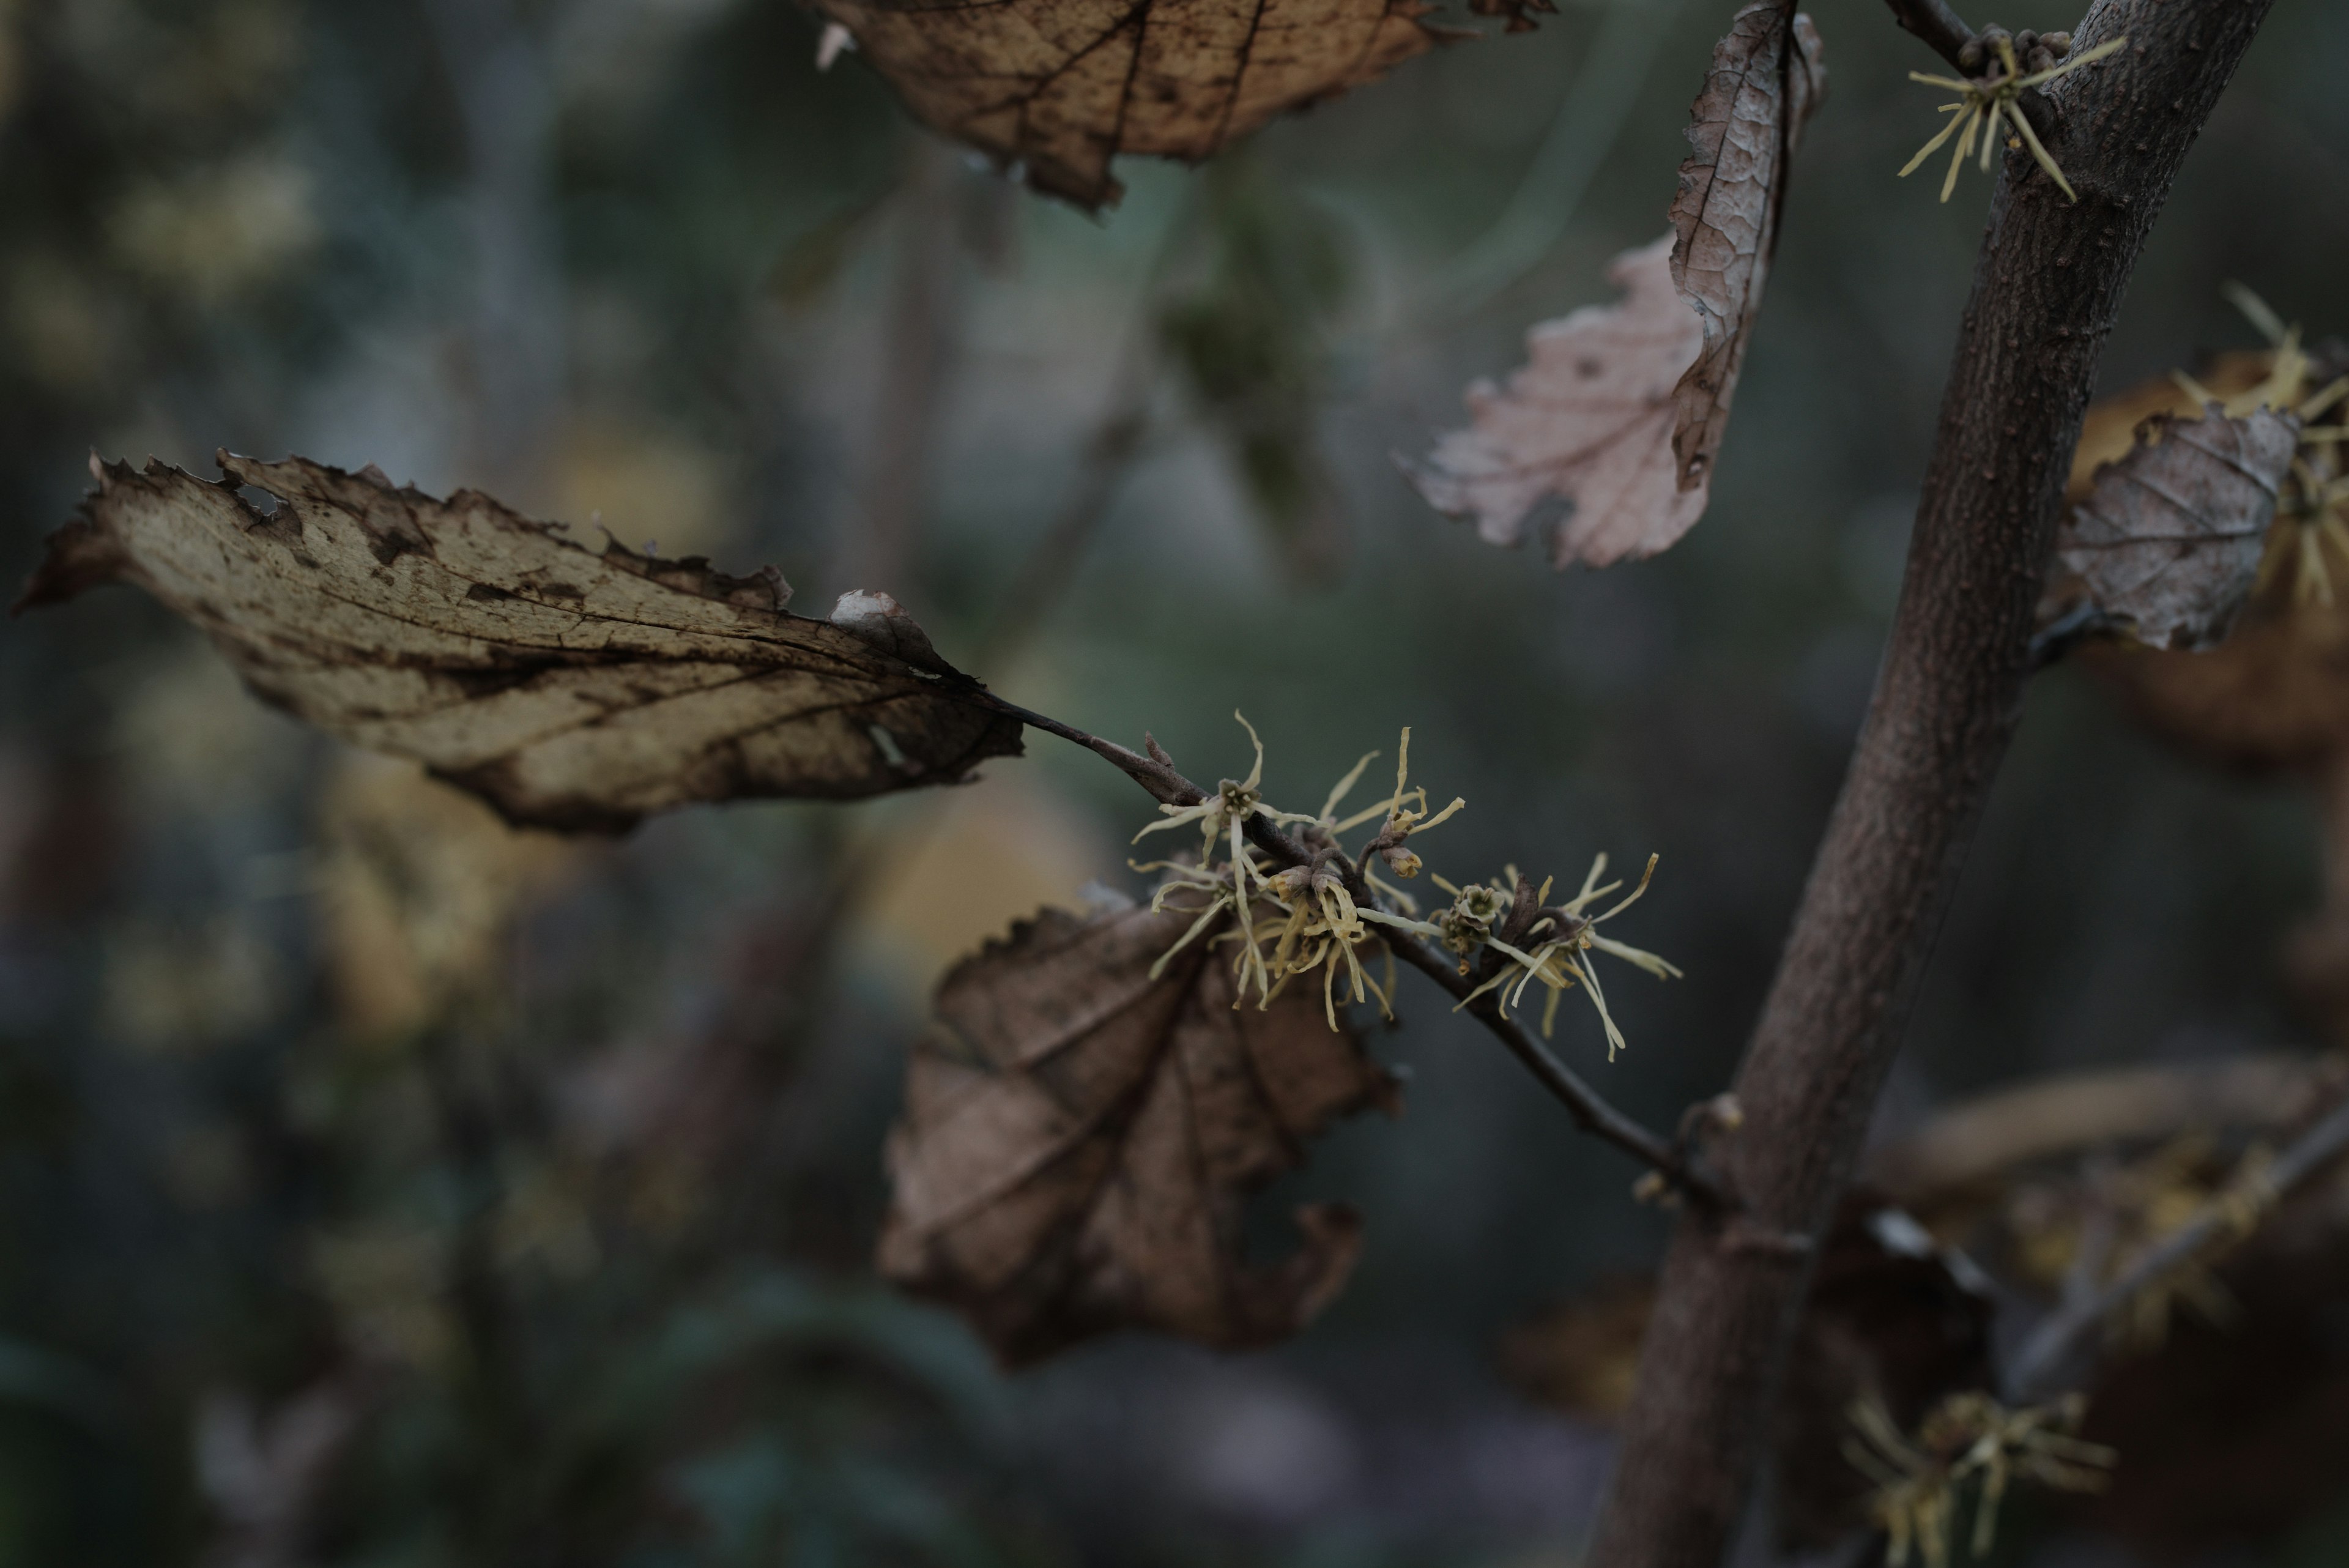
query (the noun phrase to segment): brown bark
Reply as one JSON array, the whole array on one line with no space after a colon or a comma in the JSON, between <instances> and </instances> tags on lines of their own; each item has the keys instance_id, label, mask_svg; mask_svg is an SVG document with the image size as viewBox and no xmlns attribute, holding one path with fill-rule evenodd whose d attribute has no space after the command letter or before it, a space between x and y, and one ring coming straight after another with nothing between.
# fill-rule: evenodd
<instances>
[{"instance_id":1,"label":"brown bark","mask_svg":"<svg viewBox=\"0 0 2349 1568\"><path fill-rule=\"evenodd\" d=\"M2033 610L2095 365L2130 273L2184 157L2268 9L2269 0L2100 0L2075 34L2081 50L2126 34L2126 51L2054 83L2052 151L2080 194L2075 206L2022 153L2008 156L1961 327L1889 645L1871 706L1736 1088L1747 1121L1718 1155L1744 1212L1729 1224L1691 1215L1668 1254L1608 1511L1589 1561L1597 1568L1690 1568L1721 1560L1744 1511L1821 1229L1849 1175L1981 806L2017 719Z\"/></svg>"}]
</instances>

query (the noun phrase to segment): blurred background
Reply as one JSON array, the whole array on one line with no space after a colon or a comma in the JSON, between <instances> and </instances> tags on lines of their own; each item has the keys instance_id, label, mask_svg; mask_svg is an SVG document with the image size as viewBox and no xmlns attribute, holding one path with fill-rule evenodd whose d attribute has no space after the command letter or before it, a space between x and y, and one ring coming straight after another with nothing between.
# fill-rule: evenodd
<instances>
[{"instance_id":1,"label":"blurred background","mask_svg":"<svg viewBox=\"0 0 2349 1568\"><path fill-rule=\"evenodd\" d=\"M1430 513L1392 464L1463 419L1461 387L1518 365L1527 325L1606 296L1605 261L1662 233L1688 107L1730 7L1685 0L1570 0L1534 35L1464 41L1268 132L1205 171L1129 161L1123 204L1097 221L1025 193L911 125L854 53L819 74L814 22L779 0L0 0L0 561L20 576L85 486L89 451L212 472L215 448L381 469L734 568L779 564L812 614L848 587L894 592L952 659L1016 701L1131 743L1150 728L1195 776L1245 771L1239 706L1266 735L1273 799L1310 805L1358 754L1414 726L1414 776L1470 804L1424 850L1454 879L1661 854L1656 884L1619 934L1682 965L1684 983L1616 982L1630 1051L1610 1067L1594 1019L1565 1010L1561 1051L1651 1122L1725 1084L1755 1010L1868 691L1989 189L1892 176L1937 125L1928 55L1868 0L1824 5L1832 98L1813 124L1709 516L1657 561L1564 576ZM1295 1345L1238 1358L1126 1337L1006 1378L960 1324L873 1282L882 1139L929 985L961 951L1123 866L1149 804L1113 773L1041 735L970 789L845 808L755 804L674 815L615 845L521 836L405 765L351 753L252 702L199 638L139 595L114 591L6 625L0 678L0 1564L1561 1564L1572 1561L1609 1462L1604 1426L1543 1409L1495 1370L1496 1338L1543 1303L1652 1263L1667 1223L1485 1037L1413 989L1378 1052L1413 1072L1403 1116L1347 1125L1276 1198L1346 1196L1368 1217L1368 1255L1344 1299ZM2292 782L2229 780L2142 739L2084 675L2038 679L1882 1115L1889 1135L1953 1098L2040 1072L2321 1047L2281 959L2322 898L2317 811ZM2349 244L2349 8L2285 0L2191 158L2106 355L2108 390L2256 338L2219 294L2239 278L2316 334L2344 329L2335 244ZM2314 1451L2308 1483L2206 1539L2048 1512L2002 1547L2009 1562L2319 1563L2349 1552L2349 1449ZM2074 15L2034 0L1981 21L2054 28Z\"/></svg>"}]
</instances>

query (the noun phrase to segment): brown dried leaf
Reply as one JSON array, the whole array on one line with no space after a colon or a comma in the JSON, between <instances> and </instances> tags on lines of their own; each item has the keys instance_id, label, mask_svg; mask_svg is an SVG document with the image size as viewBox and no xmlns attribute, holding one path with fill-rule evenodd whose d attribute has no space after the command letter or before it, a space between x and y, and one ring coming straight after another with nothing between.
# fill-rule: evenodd
<instances>
[{"instance_id":1,"label":"brown dried leaf","mask_svg":"<svg viewBox=\"0 0 2349 1568\"><path fill-rule=\"evenodd\" d=\"M1021 166L1029 185L1091 210L1115 202L1123 189L1108 171L1121 152L1200 161L1278 116L1373 80L1444 37L1418 19L1432 8L1414 0L1259 0L1247 5L1186 0L963 0L908 5L869 0L815 0L823 14L845 28L916 118L1007 164Z\"/></svg>"},{"instance_id":2,"label":"brown dried leaf","mask_svg":"<svg viewBox=\"0 0 2349 1568\"><path fill-rule=\"evenodd\" d=\"M1716 50L1687 134L1696 151L1682 166L1671 236L1615 258L1608 275L1626 295L1616 306L1584 307L1528 334L1528 363L1501 389L1482 379L1466 391L1472 426L1444 436L1427 461L1403 465L1427 501L1448 514L1475 517L1481 535L1495 545L1517 544L1540 504L1557 497L1570 507L1550 536L1554 565L1602 566L1654 555L1673 545L1705 511L1711 477L1775 244L1790 155L1825 90L1819 41L1807 16L1788 16L1773 0L1759 0L1740 12Z\"/></svg>"},{"instance_id":3,"label":"brown dried leaf","mask_svg":"<svg viewBox=\"0 0 2349 1568\"><path fill-rule=\"evenodd\" d=\"M1715 52L1687 133L1695 151L1682 166L1671 216L1676 236L1672 276L1703 323L1703 348L1674 389L1678 413L1673 441L1682 491L1702 491L1723 440L1740 370L1775 251L1791 156L1826 89L1821 42L1807 15L1788 15L1775 0L1756 0L1739 12Z\"/></svg>"},{"instance_id":4,"label":"brown dried leaf","mask_svg":"<svg viewBox=\"0 0 2349 1568\"><path fill-rule=\"evenodd\" d=\"M1267 1344L1299 1331L1340 1290L1360 1248L1360 1220L1341 1205L1309 1205L1296 1210L1304 1245L1276 1264L1244 1262L1239 1233L1243 1196L1305 1160L1304 1144L1337 1116L1394 1100L1392 1081L1350 1035L1329 1030L1316 986L1283 992L1267 1011L1236 1007L1227 956L1203 933L1153 982L1148 971L1189 927L1189 916L1133 909L1083 919L1050 909L962 963L939 986L934 1024L909 1064L906 1111L887 1148L895 1197L878 1251L885 1276L963 1311L1009 1365L1033 1361L1098 1333L1145 1326L1225 1349Z\"/></svg>"},{"instance_id":5,"label":"brown dried leaf","mask_svg":"<svg viewBox=\"0 0 2349 1568\"><path fill-rule=\"evenodd\" d=\"M2297 446L2299 421L2261 408L2244 419L2229 418L2214 408L2205 417L2185 421L2160 414L2147 421L2130 455L2098 471L2088 497L2068 514L2058 539L2058 556L2104 615L2130 624L2137 639L2152 647L2184 650L2212 647L2224 638L2251 591L2281 491Z\"/></svg>"},{"instance_id":6,"label":"brown dried leaf","mask_svg":"<svg viewBox=\"0 0 2349 1568\"><path fill-rule=\"evenodd\" d=\"M472 491L440 502L368 470L356 475L299 459L270 464L221 453L227 479L217 485L163 464L97 466L100 488L51 543L18 607L65 599L105 581L134 582L204 631L259 696L357 745L424 761L437 775L481 795L514 824L585 831L622 831L645 814L688 803L761 796L851 798L961 779L980 759L1019 752L1019 725L975 703L978 685L939 660L916 626L883 595L846 595L833 623L787 614L788 587L775 572L729 577L698 557L662 562L612 545L598 555ZM238 494L241 484L269 492L280 504L265 515Z\"/></svg>"}]
</instances>

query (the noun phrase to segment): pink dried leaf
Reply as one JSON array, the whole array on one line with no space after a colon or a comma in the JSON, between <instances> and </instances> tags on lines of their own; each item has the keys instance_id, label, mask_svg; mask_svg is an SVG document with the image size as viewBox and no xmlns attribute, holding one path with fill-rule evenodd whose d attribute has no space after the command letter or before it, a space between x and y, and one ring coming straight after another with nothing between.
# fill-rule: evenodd
<instances>
[{"instance_id":1,"label":"pink dried leaf","mask_svg":"<svg viewBox=\"0 0 2349 1568\"><path fill-rule=\"evenodd\" d=\"M1518 544L1544 504L1563 501L1568 509L1550 535L1554 565L1601 566L1655 555L1675 544L1705 511L1711 478L1775 245L1791 155L1825 88L1818 37L1808 18L1760 0L1740 12L1716 50L1688 131L1694 151L1682 167L1670 237L1616 257L1608 275L1625 295L1615 306L1586 306L1528 334L1528 363L1501 389L1479 380L1466 393L1473 424L1442 438L1429 459L1403 466L1423 494L1444 513L1475 519L1481 536L1498 545Z\"/></svg>"}]
</instances>

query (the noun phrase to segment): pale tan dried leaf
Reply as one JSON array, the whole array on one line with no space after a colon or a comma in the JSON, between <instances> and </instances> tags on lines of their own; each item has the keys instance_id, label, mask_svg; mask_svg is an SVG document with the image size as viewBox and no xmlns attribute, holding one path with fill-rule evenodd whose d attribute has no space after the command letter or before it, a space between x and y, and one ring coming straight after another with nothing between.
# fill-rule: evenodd
<instances>
[{"instance_id":1,"label":"pale tan dried leaf","mask_svg":"<svg viewBox=\"0 0 2349 1568\"><path fill-rule=\"evenodd\" d=\"M2213 408L2204 418L2180 421L2161 415L2148 421L2130 455L2098 471L2088 496L2066 518L2057 542L2060 559L2081 581L2091 602L2106 616L2132 626L2137 639L2151 647L2185 650L2211 647L2223 639L2250 595L2298 439L2298 421L2261 408L2244 419L2229 418Z\"/></svg>"},{"instance_id":2,"label":"pale tan dried leaf","mask_svg":"<svg viewBox=\"0 0 2349 1568\"><path fill-rule=\"evenodd\" d=\"M610 545L599 555L473 491L440 502L368 470L356 475L299 459L269 464L221 453L227 480L214 484L169 466L97 465L100 486L51 545L18 607L61 600L107 580L136 583L203 631L261 698L362 747L423 760L437 775L481 795L513 823L581 831L622 831L643 815L684 804L759 796L852 798L961 779L979 760L1019 752L1019 726L975 701L978 687L938 659L918 630L885 596L849 596L843 625L787 614L788 587L775 572L730 578L695 557L669 563ZM240 485L268 492L279 504L265 514L240 495Z\"/></svg>"},{"instance_id":3,"label":"pale tan dried leaf","mask_svg":"<svg viewBox=\"0 0 2349 1568\"><path fill-rule=\"evenodd\" d=\"M1239 1235L1244 1196L1305 1160L1305 1144L1336 1116L1392 1098L1392 1083L1350 1033L1329 1029L1317 986L1285 992L1265 1011L1235 1005L1228 951L1203 934L1154 982L1148 972L1189 926L1189 917L1132 909L1083 918L1050 910L962 963L939 986L934 1023L909 1064L906 1110L887 1147L895 1195L878 1253L886 1278L962 1310L1008 1364L1026 1363L1105 1331L1143 1326L1226 1349L1272 1343L1300 1329L1341 1289L1360 1247L1360 1220L1341 1205L1308 1205L1296 1211L1303 1245L1276 1263L1246 1262Z\"/></svg>"},{"instance_id":4,"label":"pale tan dried leaf","mask_svg":"<svg viewBox=\"0 0 2349 1568\"><path fill-rule=\"evenodd\" d=\"M1772 0L1759 0L1740 12L1716 50L1687 132L1695 151L1682 167L1670 237L1617 257L1608 275L1626 295L1616 306L1584 307L1528 334L1528 362L1502 390L1483 380L1467 389L1472 426L1445 435L1426 461L1403 466L1430 504L1451 515L1473 517L1489 543L1517 544L1545 501L1563 500L1568 510L1550 534L1554 565L1601 566L1654 555L1674 545L1706 510L1710 482L1775 244L1791 153L1826 88L1818 38L1807 16L1790 16Z\"/></svg>"},{"instance_id":5,"label":"pale tan dried leaf","mask_svg":"<svg viewBox=\"0 0 2349 1568\"><path fill-rule=\"evenodd\" d=\"M1739 12L1715 50L1705 87L1693 106L1687 135L1695 151L1682 166L1671 218L1677 236L1672 263L1673 280L1703 323L1704 348L1676 387L1678 415L1673 441L1683 492L1708 484L1775 250L1791 159L1809 118L1825 98L1826 76L1819 36L1807 15L1792 16L1775 0L1757 0Z\"/></svg>"},{"instance_id":6,"label":"pale tan dried leaf","mask_svg":"<svg viewBox=\"0 0 2349 1568\"><path fill-rule=\"evenodd\" d=\"M1009 165L1019 165L1030 186L1090 209L1114 202L1122 191L1109 166L1123 152L1199 161L1281 114L1371 81L1442 39L1419 19L1432 7L1409 0L960 0L910 4L816 0L820 11L853 34L859 52L889 80L916 118Z\"/></svg>"},{"instance_id":7,"label":"pale tan dried leaf","mask_svg":"<svg viewBox=\"0 0 2349 1568\"><path fill-rule=\"evenodd\" d=\"M1505 390L1484 379L1467 389L1472 425L1445 434L1427 459L1403 467L1428 503L1448 514L1474 518L1482 538L1503 546L1520 543L1537 508L1549 497L1563 498L1572 508L1551 534L1551 557L1560 568L1578 562L1597 567L1654 553L1679 537L1703 513L1706 487L1681 490L1671 442L1677 417L1673 389L1703 347L1703 324L1679 296L1671 274L1671 237L1616 257L1608 275L1626 295L1613 306L1586 306L1532 329L1527 339L1529 363L1512 376Z\"/></svg>"}]
</instances>

